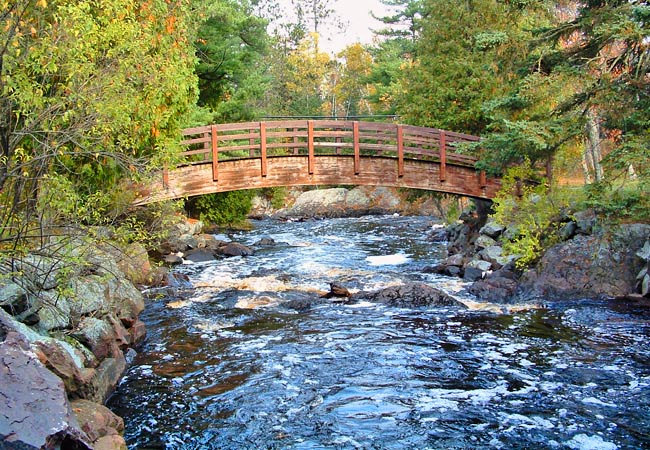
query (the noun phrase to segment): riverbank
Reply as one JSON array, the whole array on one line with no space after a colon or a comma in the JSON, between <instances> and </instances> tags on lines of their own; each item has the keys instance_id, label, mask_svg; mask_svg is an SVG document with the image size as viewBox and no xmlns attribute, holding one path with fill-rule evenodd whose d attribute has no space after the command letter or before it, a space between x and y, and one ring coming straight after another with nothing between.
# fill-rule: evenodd
<instances>
[{"instance_id":1,"label":"riverbank","mask_svg":"<svg viewBox=\"0 0 650 450\"><path fill-rule=\"evenodd\" d=\"M143 296L135 285L152 282L157 272L151 268L146 250L139 244L120 246L113 241L109 229L94 230L93 236L82 234L49 237L42 247L12 262L14 276L1 282L0 295L0 399L0 438L3 448L69 448L124 449L126 445L121 435L124 428L124 422L103 405L136 354L135 348L145 339L145 327L139 316L145 306Z\"/></svg>"},{"instance_id":2,"label":"riverbank","mask_svg":"<svg viewBox=\"0 0 650 450\"><path fill-rule=\"evenodd\" d=\"M544 251L539 259L531 266L523 267L517 263L521 255L507 255L503 247L519 235L516 226L504 226L477 214L465 213L459 222L432 234L432 240L446 241L449 256L437 266L429 268L431 272L459 277L475 283L468 290L483 301L517 302L522 300L543 302L592 298L614 298L630 301L642 301L650 296L650 225L637 223L627 224L608 224L599 219L593 211L588 210L560 217L554 226L559 229L559 242Z\"/></svg>"}]
</instances>

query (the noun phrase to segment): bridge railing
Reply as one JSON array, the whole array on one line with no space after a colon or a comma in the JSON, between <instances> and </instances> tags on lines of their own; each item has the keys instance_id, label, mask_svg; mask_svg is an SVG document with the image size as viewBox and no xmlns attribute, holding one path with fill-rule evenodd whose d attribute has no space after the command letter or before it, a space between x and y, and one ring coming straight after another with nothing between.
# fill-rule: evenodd
<instances>
[{"instance_id":1,"label":"bridge railing","mask_svg":"<svg viewBox=\"0 0 650 450\"><path fill-rule=\"evenodd\" d=\"M277 156L307 156L309 174L313 173L316 155L348 155L354 159L355 174L359 174L361 156L391 157L397 159L398 176L403 176L405 158L438 161L440 165L440 177L442 182L446 178L446 162L470 166L474 165L476 158L454 152L458 144L479 141L478 137L444 130L406 125L355 121L315 120L285 120L277 121L219 124L186 129L182 132L185 139L181 142L188 149L182 153L182 165L212 163L213 181L218 181L219 162L245 158L261 158L261 176L267 175L267 159Z\"/></svg>"}]
</instances>

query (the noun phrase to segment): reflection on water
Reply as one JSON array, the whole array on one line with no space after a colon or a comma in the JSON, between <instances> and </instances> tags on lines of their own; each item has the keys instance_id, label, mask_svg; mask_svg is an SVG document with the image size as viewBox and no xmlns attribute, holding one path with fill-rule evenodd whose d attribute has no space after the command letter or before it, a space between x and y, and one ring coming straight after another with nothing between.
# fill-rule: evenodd
<instances>
[{"instance_id":1,"label":"reflection on water","mask_svg":"<svg viewBox=\"0 0 650 450\"><path fill-rule=\"evenodd\" d=\"M421 274L420 270L443 256L441 248L427 242L428 219L383 217L300 223L261 222L257 231L237 235L237 240L251 244L266 235L281 243L250 257L182 267L198 288L183 299L152 300L143 316L149 331L148 341L109 404L125 421L128 445L143 448L563 448L594 449L639 448L650 446L650 374L647 313L602 302L584 301L553 305L548 309L512 308L474 303L457 280ZM435 308L398 309L367 303L344 305L318 301L318 294L327 290L330 281L339 281L352 290L367 290L400 283L408 279L425 281L458 296L475 309ZM296 301L313 305L309 310L286 307Z\"/></svg>"}]
</instances>

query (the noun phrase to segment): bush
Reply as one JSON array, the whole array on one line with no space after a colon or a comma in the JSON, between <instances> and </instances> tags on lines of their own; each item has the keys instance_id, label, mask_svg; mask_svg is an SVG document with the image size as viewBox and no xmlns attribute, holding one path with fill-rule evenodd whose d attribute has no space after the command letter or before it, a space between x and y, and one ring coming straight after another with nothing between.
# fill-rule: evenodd
<instances>
[{"instance_id":1,"label":"bush","mask_svg":"<svg viewBox=\"0 0 650 450\"><path fill-rule=\"evenodd\" d=\"M517 262L517 267L522 269L535 263L542 255L546 249L560 241L561 214L567 214L585 207L583 189L561 188L555 185L551 189L544 183L537 184L523 183L521 199L515 195L517 180L530 180L535 175L527 169L518 167L509 170L502 180L502 189L494 200L494 210L493 219L498 223L506 227L510 226L517 230L517 236L503 243L503 247L506 254L520 256Z\"/></svg>"},{"instance_id":2,"label":"bush","mask_svg":"<svg viewBox=\"0 0 650 450\"><path fill-rule=\"evenodd\" d=\"M259 190L259 195L269 200L273 208L277 210L283 208L285 204L285 200L287 196L288 192L286 187L281 186L279 187L263 188Z\"/></svg>"},{"instance_id":3,"label":"bush","mask_svg":"<svg viewBox=\"0 0 650 450\"><path fill-rule=\"evenodd\" d=\"M221 193L209 194L197 198L193 203L193 208L203 222L221 226L233 226L240 225L244 222L252 207L252 200L255 195L255 190L244 190Z\"/></svg>"}]
</instances>

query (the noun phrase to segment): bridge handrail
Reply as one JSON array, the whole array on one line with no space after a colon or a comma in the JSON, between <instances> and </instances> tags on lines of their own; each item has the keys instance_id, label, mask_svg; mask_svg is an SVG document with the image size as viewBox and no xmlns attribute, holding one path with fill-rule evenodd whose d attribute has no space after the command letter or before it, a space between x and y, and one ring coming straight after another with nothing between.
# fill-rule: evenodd
<instances>
[{"instance_id":1,"label":"bridge handrail","mask_svg":"<svg viewBox=\"0 0 650 450\"><path fill-rule=\"evenodd\" d=\"M182 133L185 139L181 143L188 148L181 155L181 165L212 163L213 179L218 180L218 166L220 161L245 158L261 158L261 175L266 176L267 159L276 155L308 156L309 174L313 173L316 155L324 154L348 155L354 158L355 175L359 173L361 156L377 156L397 158L398 176L403 176L405 157L437 161L440 163L440 180L445 181L447 162L462 165L473 166L478 158L452 151L460 144L480 141L479 137L440 129L398 124L343 120L280 120L270 121L216 124L185 129Z\"/></svg>"}]
</instances>

